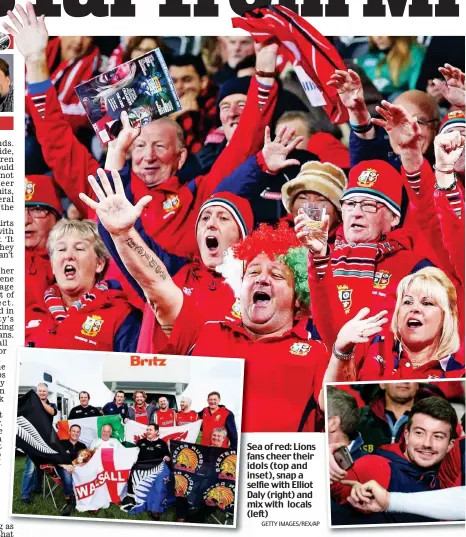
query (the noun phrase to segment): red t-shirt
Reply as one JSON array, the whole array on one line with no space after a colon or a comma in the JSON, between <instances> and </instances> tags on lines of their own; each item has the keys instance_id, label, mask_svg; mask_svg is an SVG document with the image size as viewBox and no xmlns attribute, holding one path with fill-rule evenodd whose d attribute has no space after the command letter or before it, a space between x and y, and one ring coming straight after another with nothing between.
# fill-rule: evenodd
<instances>
[{"instance_id":1,"label":"red t-shirt","mask_svg":"<svg viewBox=\"0 0 466 537\"><path fill-rule=\"evenodd\" d=\"M194 422L198 420L198 413L192 410L191 410L187 412L181 411L176 415L176 425L178 426Z\"/></svg>"},{"instance_id":2,"label":"red t-shirt","mask_svg":"<svg viewBox=\"0 0 466 537\"><path fill-rule=\"evenodd\" d=\"M174 410L172 409L167 409L166 411L162 411L160 409L156 411L157 420L157 424L161 427L170 427L175 426L176 418L176 414Z\"/></svg>"}]
</instances>

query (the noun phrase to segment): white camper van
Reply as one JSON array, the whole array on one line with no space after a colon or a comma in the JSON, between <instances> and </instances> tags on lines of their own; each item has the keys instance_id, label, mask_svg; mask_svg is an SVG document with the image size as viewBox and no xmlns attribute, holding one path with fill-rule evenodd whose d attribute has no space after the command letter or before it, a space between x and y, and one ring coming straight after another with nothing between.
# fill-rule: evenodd
<instances>
[{"instance_id":1,"label":"white camper van","mask_svg":"<svg viewBox=\"0 0 466 537\"><path fill-rule=\"evenodd\" d=\"M168 397L169 407L178 412L178 403L177 399L186 389L190 380L191 359L185 357L153 355L125 355L124 359L115 360L115 356L109 353L104 357L103 376L103 382L113 393L117 390L123 390L126 395L126 400L129 404L133 403L132 397L135 390L144 390L148 394L147 403L156 402L160 396Z\"/></svg>"},{"instance_id":2,"label":"white camper van","mask_svg":"<svg viewBox=\"0 0 466 537\"><path fill-rule=\"evenodd\" d=\"M36 362L27 361L20 363L18 398L31 390L35 390L38 383L43 382L48 385L49 393L49 401L57 405L57 414L54 418L54 423L67 418L70 410L75 406L79 404L79 391L70 386L66 381L66 376L59 369Z\"/></svg>"}]
</instances>

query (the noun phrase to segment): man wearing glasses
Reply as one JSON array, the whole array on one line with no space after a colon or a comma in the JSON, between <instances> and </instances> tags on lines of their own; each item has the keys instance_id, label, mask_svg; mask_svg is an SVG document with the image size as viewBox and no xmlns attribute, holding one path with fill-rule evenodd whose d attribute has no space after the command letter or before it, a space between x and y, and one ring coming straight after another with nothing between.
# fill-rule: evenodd
<instances>
[{"instance_id":1,"label":"man wearing glasses","mask_svg":"<svg viewBox=\"0 0 466 537\"><path fill-rule=\"evenodd\" d=\"M25 180L25 249L26 301L26 308L42 299L46 289L55 282L46 246L47 241L50 231L61 217L62 211L61 203L55 188L52 177L41 175L28 175Z\"/></svg>"},{"instance_id":2,"label":"man wearing glasses","mask_svg":"<svg viewBox=\"0 0 466 537\"><path fill-rule=\"evenodd\" d=\"M349 175L348 187L341 198L342 224L338 229L334 246L328 244L328 219L324 220L322 227L310 226L308 216L301 210L295 220L295 229L300 240L309 250L309 283L311 295L312 317L314 326L325 343L332 346L341 327L366 307L366 313L361 312L360 318L377 315L387 309L389 319L395 307L397 285L403 277L433 263L422 253L421 248L415 249L416 238L411 228L399 227L401 214L402 178L399 172L387 162L380 160L364 161L353 167Z\"/></svg>"}]
</instances>

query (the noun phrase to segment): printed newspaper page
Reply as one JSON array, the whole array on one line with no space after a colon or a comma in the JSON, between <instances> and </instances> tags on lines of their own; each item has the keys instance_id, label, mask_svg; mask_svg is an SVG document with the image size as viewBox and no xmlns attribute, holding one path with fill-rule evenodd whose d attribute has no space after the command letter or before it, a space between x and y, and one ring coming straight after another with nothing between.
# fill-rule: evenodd
<instances>
[{"instance_id":1,"label":"printed newspaper page","mask_svg":"<svg viewBox=\"0 0 466 537\"><path fill-rule=\"evenodd\" d=\"M0 537L126 535L128 531L169 535L214 533L328 535L339 530L353 537L367 526L382 535L464 535L466 512L464 302L465 72L465 4L459 0L37 0L0 2L0 478Z\"/></svg>"}]
</instances>

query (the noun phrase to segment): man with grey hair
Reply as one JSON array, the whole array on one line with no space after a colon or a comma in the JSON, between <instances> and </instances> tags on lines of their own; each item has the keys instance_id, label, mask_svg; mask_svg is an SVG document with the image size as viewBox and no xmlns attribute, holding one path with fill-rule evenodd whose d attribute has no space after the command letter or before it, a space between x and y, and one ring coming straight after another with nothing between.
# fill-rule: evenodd
<instances>
[{"instance_id":1,"label":"man with grey hair","mask_svg":"<svg viewBox=\"0 0 466 537\"><path fill-rule=\"evenodd\" d=\"M213 447L224 447L223 445L224 441L227 436L227 431L224 427L220 427L212 430L211 435L211 442L210 446Z\"/></svg>"},{"instance_id":2,"label":"man with grey hair","mask_svg":"<svg viewBox=\"0 0 466 537\"><path fill-rule=\"evenodd\" d=\"M112 426L110 424L106 424L102 426L101 433L101 438L95 438L90 445L90 449L115 448L123 448L121 442L116 438L112 438L113 430Z\"/></svg>"},{"instance_id":3,"label":"man with grey hair","mask_svg":"<svg viewBox=\"0 0 466 537\"><path fill-rule=\"evenodd\" d=\"M197 421L199 418L197 411L191 410L192 400L191 398L186 396L182 396L180 403L180 410L177 414L176 419L176 425L178 426L183 425Z\"/></svg>"},{"instance_id":4,"label":"man with grey hair","mask_svg":"<svg viewBox=\"0 0 466 537\"><path fill-rule=\"evenodd\" d=\"M8 62L4 59L0 57L0 112L14 112L14 91L13 84L10 78L10 68Z\"/></svg>"},{"instance_id":5,"label":"man with grey hair","mask_svg":"<svg viewBox=\"0 0 466 537\"><path fill-rule=\"evenodd\" d=\"M403 178L395 168L383 160L370 160L361 162L352 168L349 175L348 186L341 199L341 205L343 225L337 229L335 244L328 244L329 219L325 214L317 224L301 208L295 220L295 228L298 238L309 250L309 283L311 298L312 319L319 334L338 360L350 362L355 349L355 343L337 341L337 335L350 318L356 320L356 333L363 343L371 341L364 334L365 323L370 323L377 319L368 317L369 311L372 315L385 312L390 319L395 308L397 287L402 278L432 264L426 255L433 254L412 227L400 228ZM328 308L317 307L325 302ZM327 377L327 381L338 380Z\"/></svg>"},{"instance_id":6,"label":"man with grey hair","mask_svg":"<svg viewBox=\"0 0 466 537\"><path fill-rule=\"evenodd\" d=\"M23 474L21 486L21 501L26 504L31 504L31 496L33 492L41 493L41 487L38 470L28 455ZM43 409L51 423L53 423L53 418L57 413L57 408L55 404L49 402L48 397L49 394L48 385L42 382L37 385L36 392L42 405Z\"/></svg>"},{"instance_id":7,"label":"man with grey hair","mask_svg":"<svg viewBox=\"0 0 466 537\"><path fill-rule=\"evenodd\" d=\"M351 394L337 387L327 386L327 420L328 444L342 444L346 446L354 461L365 454L360 448L363 444L363 440L361 436L357 431L359 420L359 409L356 400Z\"/></svg>"}]
</instances>

